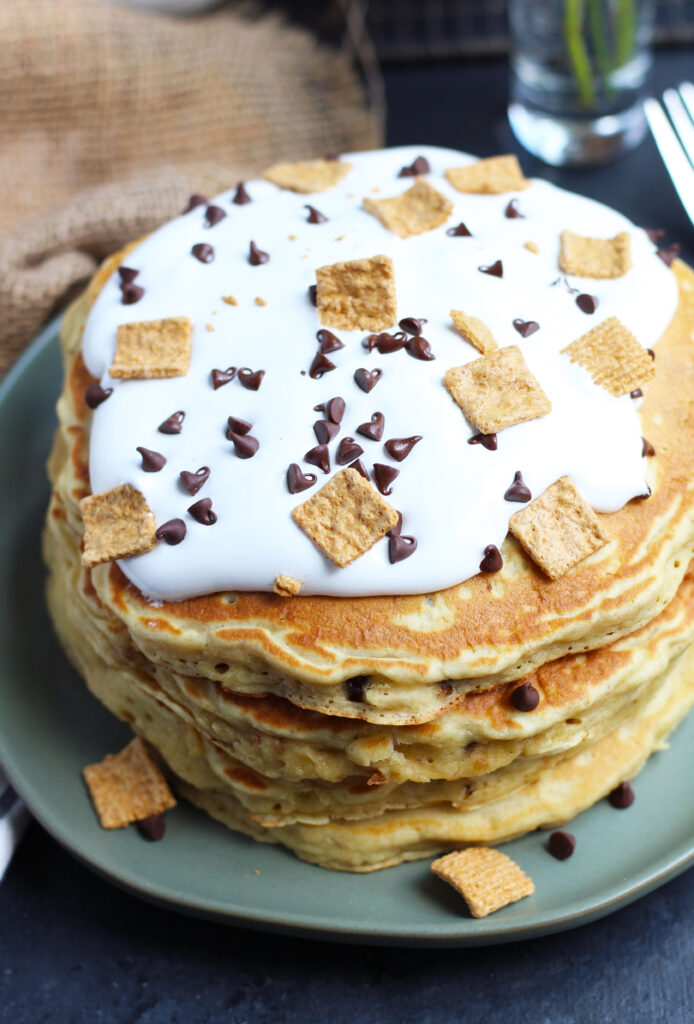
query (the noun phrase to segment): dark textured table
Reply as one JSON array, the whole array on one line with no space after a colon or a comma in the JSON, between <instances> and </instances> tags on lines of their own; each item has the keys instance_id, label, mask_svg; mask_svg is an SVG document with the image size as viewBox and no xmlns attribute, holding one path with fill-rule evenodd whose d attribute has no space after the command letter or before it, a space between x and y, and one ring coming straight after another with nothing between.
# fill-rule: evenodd
<instances>
[{"instance_id":1,"label":"dark textured table","mask_svg":"<svg viewBox=\"0 0 694 1024\"><path fill-rule=\"evenodd\" d=\"M223 1020L232 1024L385 1023L440 1024L456 1021L513 1024L681 1024L694 1020L694 869L637 903L580 930L518 944L472 950L434 951L370 949L262 935L197 921L145 905L84 869L34 824L0 887L0 1020L20 1024L78 1024L102 1021L117 1024L204 1024ZM387 73L390 144L423 142L462 148L484 155L516 149L504 118L505 68L498 62L391 68ZM589 172L552 171L523 156L525 170L610 203L641 224L668 229L667 241L680 240L685 258L694 261L694 236L649 139L635 154L613 166ZM654 81L658 89L694 76L694 54L688 49L659 55Z\"/></svg>"}]
</instances>

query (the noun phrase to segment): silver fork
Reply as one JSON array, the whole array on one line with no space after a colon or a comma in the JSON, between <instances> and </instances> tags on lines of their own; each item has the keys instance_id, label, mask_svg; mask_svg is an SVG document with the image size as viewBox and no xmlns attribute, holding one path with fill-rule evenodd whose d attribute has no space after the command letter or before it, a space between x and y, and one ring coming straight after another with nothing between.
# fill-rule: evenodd
<instances>
[{"instance_id":1,"label":"silver fork","mask_svg":"<svg viewBox=\"0 0 694 1024\"><path fill-rule=\"evenodd\" d=\"M644 103L644 112L651 132L676 191L690 219L694 225L694 84L685 81L676 89L667 89L663 94L663 103L670 117L670 121L661 105L655 98L647 98Z\"/></svg>"}]
</instances>

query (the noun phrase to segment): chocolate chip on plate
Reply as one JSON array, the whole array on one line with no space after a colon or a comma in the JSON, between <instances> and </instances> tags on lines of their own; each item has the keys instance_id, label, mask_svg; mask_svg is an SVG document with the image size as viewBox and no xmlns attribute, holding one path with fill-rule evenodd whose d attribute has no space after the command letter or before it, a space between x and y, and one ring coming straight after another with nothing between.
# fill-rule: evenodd
<instances>
[{"instance_id":1,"label":"chocolate chip on plate","mask_svg":"<svg viewBox=\"0 0 694 1024\"><path fill-rule=\"evenodd\" d=\"M121 285L122 303L128 305L137 303L141 299L144 294L144 288L133 282L126 282Z\"/></svg>"},{"instance_id":2,"label":"chocolate chip on plate","mask_svg":"<svg viewBox=\"0 0 694 1024\"><path fill-rule=\"evenodd\" d=\"M132 283L139 274L139 270L122 265L118 267L118 274L122 284Z\"/></svg>"},{"instance_id":3,"label":"chocolate chip on plate","mask_svg":"<svg viewBox=\"0 0 694 1024\"><path fill-rule=\"evenodd\" d=\"M238 370L237 377L240 384L248 390L257 391L259 388L265 375L265 370L252 371L249 367L243 367Z\"/></svg>"},{"instance_id":4,"label":"chocolate chip on plate","mask_svg":"<svg viewBox=\"0 0 694 1024\"><path fill-rule=\"evenodd\" d=\"M230 367L225 370L213 369L211 372L211 379L214 390L216 390L233 380L236 374L236 367Z\"/></svg>"},{"instance_id":5,"label":"chocolate chip on plate","mask_svg":"<svg viewBox=\"0 0 694 1024\"><path fill-rule=\"evenodd\" d=\"M371 371L364 368L358 368L354 373L354 380L358 387L365 393L369 393L381 379L383 371L379 368L375 368Z\"/></svg>"},{"instance_id":6,"label":"chocolate chip on plate","mask_svg":"<svg viewBox=\"0 0 694 1024\"><path fill-rule=\"evenodd\" d=\"M172 414L159 425L158 432L169 435L180 434L182 430L183 422L185 418L185 411L179 410Z\"/></svg>"},{"instance_id":7,"label":"chocolate chip on plate","mask_svg":"<svg viewBox=\"0 0 694 1024\"><path fill-rule=\"evenodd\" d=\"M203 525L213 525L217 520L217 515L212 509L212 500L208 497L199 500L188 508L187 510L196 521Z\"/></svg>"},{"instance_id":8,"label":"chocolate chip on plate","mask_svg":"<svg viewBox=\"0 0 694 1024\"><path fill-rule=\"evenodd\" d=\"M371 421L360 424L356 429L359 434L369 439L379 441L382 439L385 422L385 418L383 414L379 412L372 413Z\"/></svg>"},{"instance_id":9,"label":"chocolate chip on plate","mask_svg":"<svg viewBox=\"0 0 694 1024\"><path fill-rule=\"evenodd\" d=\"M193 472L191 471L181 471L179 476L186 490L193 496L201 489L208 479L210 475L210 469L206 465Z\"/></svg>"},{"instance_id":10,"label":"chocolate chip on plate","mask_svg":"<svg viewBox=\"0 0 694 1024\"><path fill-rule=\"evenodd\" d=\"M314 421L313 427L314 433L319 444L328 444L338 433L340 428L338 424L326 419Z\"/></svg>"},{"instance_id":11,"label":"chocolate chip on plate","mask_svg":"<svg viewBox=\"0 0 694 1024\"><path fill-rule=\"evenodd\" d=\"M250 241L248 261L252 266L256 266L264 264L268 262L270 258L269 254L259 249L254 241Z\"/></svg>"},{"instance_id":12,"label":"chocolate chip on plate","mask_svg":"<svg viewBox=\"0 0 694 1024\"><path fill-rule=\"evenodd\" d=\"M407 342L407 335L403 330L394 334L387 332L382 332L377 335L369 337L365 346L371 351L375 346L380 354L389 354L399 350L406 346ZM371 341L372 337L376 339L372 345Z\"/></svg>"},{"instance_id":13,"label":"chocolate chip on plate","mask_svg":"<svg viewBox=\"0 0 694 1024\"><path fill-rule=\"evenodd\" d=\"M165 836L166 826L165 818L163 813L159 813L137 821L137 828L143 837L150 841L159 841Z\"/></svg>"},{"instance_id":14,"label":"chocolate chip on plate","mask_svg":"<svg viewBox=\"0 0 694 1024\"><path fill-rule=\"evenodd\" d=\"M363 452L363 448L350 437L346 437L341 440L336 453L336 462L342 466L346 465L358 458Z\"/></svg>"},{"instance_id":15,"label":"chocolate chip on plate","mask_svg":"<svg viewBox=\"0 0 694 1024\"><path fill-rule=\"evenodd\" d=\"M387 496L392 493L392 487L390 486L400 473L400 470L386 464L374 463L374 477L377 488L382 495Z\"/></svg>"},{"instance_id":16,"label":"chocolate chip on plate","mask_svg":"<svg viewBox=\"0 0 694 1024\"><path fill-rule=\"evenodd\" d=\"M429 162L422 156L418 156L410 166L403 166L398 175L398 177L410 177L422 175L430 173L431 168Z\"/></svg>"},{"instance_id":17,"label":"chocolate chip on plate","mask_svg":"<svg viewBox=\"0 0 694 1024\"><path fill-rule=\"evenodd\" d=\"M646 438L642 438L642 457L650 457L656 455L656 451L654 447Z\"/></svg>"},{"instance_id":18,"label":"chocolate chip on plate","mask_svg":"<svg viewBox=\"0 0 694 1024\"><path fill-rule=\"evenodd\" d=\"M385 442L385 447L389 455L397 462L402 462L410 453L416 444L422 439L422 435L415 435L405 438L396 438L390 439Z\"/></svg>"},{"instance_id":19,"label":"chocolate chip on plate","mask_svg":"<svg viewBox=\"0 0 694 1024\"><path fill-rule=\"evenodd\" d=\"M314 207L308 204L305 204L304 209L308 209L309 213L306 221L311 224L320 224L328 222L328 218Z\"/></svg>"},{"instance_id":20,"label":"chocolate chip on plate","mask_svg":"<svg viewBox=\"0 0 694 1024\"><path fill-rule=\"evenodd\" d=\"M482 273L500 278L503 278L503 265L501 260L497 259L493 264L479 266L478 268Z\"/></svg>"},{"instance_id":21,"label":"chocolate chip on plate","mask_svg":"<svg viewBox=\"0 0 694 1024\"><path fill-rule=\"evenodd\" d=\"M504 209L504 216L509 219L515 219L517 218L524 219L525 215L518 210L518 199L512 198Z\"/></svg>"},{"instance_id":22,"label":"chocolate chip on plate","mask_svg":"<svg viewBox=\"0 0 694 1024\"><path fill-rule=\"evenodd\" d=\"M137 447L136 450L141 454L141 467L143 471L148 473L159 472L166 464L166 459L162 454L144 447Z\"/></svg>"},{"instance_id":23,"label":"chocolate chip on plate","mask_svg":"<svg viewBox=\"0 0 694 1024\"><path fill-rule=\"evenodd\" d=\"M326 402L313 407L315 412L323 412L326 418L337 424L341 423L345 409L345 402L341 397L337 396Z\"/></svg>"},{"instance_id":24,"label":"chocolate chip on plate","mask_svg":"<svg viewBox=\"0 0 694 1024\"><path fill-rule=\"evenodd\" d=\"M208 206L205 212L205 225L210 228L213 227L227 216L226 212L220 207L212 204Z\"/></svg>"},{"instance_id":25,"label":"chocolate chip on plate","mask_svg":"<svg viewBox=\"0 0 694 1024\"><path fill-rule=\"evenodd\" d=\"M316 353L309 369L309 376L313 379L320 379L326 373L336 369L335 364L325 355L320 351Z\"/></svg>"},{"instance_id":26,"label":"chocolate chip on plate","mask_svg":"<svg viewBox=\"0 0 694 1024\"><path fill-rule=\"evenodd\" d=\"M494 573L500 571L503 566L503 560L499 549L494 545L488 545L484 550L484 556L479 567L480 571L486 573Z\"/></svg>"},{"instance_id":27,"label":"chocolate chip on plate","mask_svg":"<svg viewBox=\"0 0 694 1024\"><path fill-rule=\"evenodd\" d=\"M472 237L471 233L463 222L461 222L455 227L448 228L446 232L447 236L452 237Z\"/></svg>"},{"instance_id":28,"label":"chocolate chip on plate","mask_svg":"<svg viewBox=\"0 0 694 1024\"><path fill-rule=\"evenodd\" d=\"M394 564L411 556L417 550L417 540L412 536L397 534L399 535L391 535L388 539L388 547L389 561Z\"/></svg>"},{"instance_id":29,"label":"chocolate chip on plate","mask_svg":"<svg viewBox=\"0 0 694 1024\"><path fill-rule=\"evenodd\" d=\"M671 266L675 258L679 257L680 249L679 244L675 243L666 248L657 250L657 254L664 263L669 267Z\"/></svg>"},{"instance_id":30,"label":"chocolate chip on plate","mask_svg":"<svg viewBox=\"0 0 694 1024\"><path fill-rule=\"evenodd\" d=\"M635 400L643 397L643 393L641 389L637 388L630 392L630 398Z\"/></svg>"},{"instance_id":31,"label":"chocolate chip on plate","mask_svg":"<svg viewBox=\"0 0 694 1024\"><path fill-rule=\"evenodd\" d=\"M250 196L246 190L244 182L238 182L235 193L232 199L232 202L237 205L243 205L251 202L252 201Z\"/></svg>"},{"instance_id":32,"label":"chocolate chip on plate","mask_svg":"<svg viewBox=\"0 0 694 1024\"><path fill-rule=\"evenodd\" d=\"M194 194L190 196L187 206L183 213L187 213L199 206L207 204L208 201L207 198L199 194Z\"/></svg>"},{"instance_id":33,"label":"chocolate chip on plate","mask_svg":"<svg viewBox=\"0 0 694 1024\"><path fill-rule=\"evenodd\" d=\"M534 321L525 321L519 318L513 319L513 326L520 335L525 339L540 329L540 324Z\"/></svg>"},{"instance_id":34,"label":"chocolate chip on plate","mask_svg":"<svg viewBox=\"0 0 694 1024\"><path fill-rule=\"evenodd\" d=\"M259 448L259 443L257 439L248 434L239 434L233 431L227 431L227 438L233 443L236 455L241 459L250 459L256 454Z\"/></svg>"},{"instance_id":35,"label":"chocolate chip on plate","mask_svg":"<svg viewBox=\"0 0 694 1024\"><path fill-rule=\"evenodd\" d=\"M174 518L162 524L156 531L156 538L172 546L179 544L184 538L186 534L186 526L184 521L179 518Z\"/></svg>"},{"instance_id":36,"label":"chocolate chip on plate","mask_svg":"<svg viewBox=\"0 0 694 1024\"><path fill-rule=\"evenodd\" d=\"M496 451L498 447L497 433L492 433L488 434L478 433L469 438L467 443L471 445L481 444L486 449L490 451Z\"/></svg>"},{"instance_id":37,"label":"chocolate chip on plate","mask_svg":"<svg viewBox=\"0 0 694 1024\"><path fill-rule=\"evenodd\" d=\"M565 860L572 856L576 845L576 841L573 835L564 831L553 831L548 838L547 846L548 852L556 859L561 860Z\"/></svg>"},{"instance_id":38,"label":"chocolate chip on plate","mask_svg":"<svg viewBox=\"0 0 694 1024\"><path fill-rule=\"evenodd\" d=\"M599 301L596 296L586 293L581 293L576 296L575 302L579 309L584 313L590 315L594 313L598 309Z\"/></svg>"},{"instance_id":39,"label":"chocolate chip on plate","mask_svg":"<svg viewBox=\"0 0 694 1024\"><path fill-rule=\"evenodd\" d=\"M530 712L536 709L540 701L540 695L537 689L528 682L525 682L514 688L511 694L511 702L518 711L523 712Z\"/></svg>"},{"instance_id":40,"label":"chocolate chip on plate","mask_svg":"<svg viewBox=\"0 0 694 1024\"><path fill-rule=\"evenodd\" d=\"M532 497L531 492L523 480L521 472L516 470L513 481L504 494L504 500L511 502L517 502L524 503L530 501Z\"/></svg>"},{"instance_id":41,"label":"chocolate chip on plate","mask_svg":"<svg viewBox=\"0 0 694 1024\"><path fill-rule=\"evenodd\" d=\"M400 320L398 326L408 334L416 336L421 334L422 328L429 320L422 318L407 317Z\"/></svg>"},{"instance_id":42,"label":"chocolate chip on plate","mask_svg":"<svg viewBox=\"0 0 694 1024\"><path fill-rule=\"evenodd\" d=\"M113 388L108 388L104 389L99 383L91 383L86 387L84 398L87 405L90 409L94 410L101 404L108 399L113 392Z\"/></svg>"},{"instance_id":43,"label":"chocolate chip on plate","mask_svg":"<svg viewBox=\"0 0 694 1024\"><path fill-rule=\"evenodd\" d=\"M436 359L431 350L430 344L425 338L421 336L410 337L407 341L406 348L409 355L419 360L430 361Z\"/></svg>"},{"instance_id":44,"label":"chocolate chip on plate","mask_svg":"<svg viewBox=\"0 0 694 1024\"><path fill-rule=\"evenodd\" d=\"M231 440L230 434L233 433L244 435L248 434L252 427L252 424L242 419L231 416L229 416L227 422L227 429L226 433L227 439Z\"/></svg>"},{"instance_id":45,"label":"chocolate chip on plate","mask_svg":"<svg viewBox=\"0 0 694 1024\"><path fill-rule=\"evenodd\" d=\"M344 343L335 335L330 331L326 329L321 329L317 332L316 337L319 343L319 351L324 354L327 354L338 350L344 348Z\"/></svg>"},{"instance_id":46,"label":"chocolate chip on plate","mask_svg":"<svg viewBox=\"0 0 694 1024\"><path fill-rule=\"evenodd\" d=\"M326 474L330 471L330 457L328 447L326 443L320 443L305 453L304 457L305 461L319 468Z\"/></svg>"},{"instance_id":47,"label":"chocolate chip on plate","mask_svg":"<svg viewBox=\"0 0 694 1024\"><path fill-rule=\"evenodd\" d=\"M287 487L290 493L299 493L309 488L315 484L317 480L316 474L310 473L304 474L298 464L292 463L288 468L286 477Z\"/></svg>"},{"instance_id":48,"label":"chocolate chip on plate","mask_svg":"<svg viewBox=\"0 0 694 1024\"><path fill-rule=\"evenodd\" d=\"M192 247L191 252L193 256L201 262L208 264L212 262L215 256L213 247L207 243L197 243Z\"/></svg>"},{"instance_id":49,"label":"chocolate chip on plate","mask_svg":"<svg viewBox=\"0 0 694 1024\"><path fill-rule=\"evenodd\" d=\"M317 284L313 284L308 286L308 294L309 300L314 307L317 305Z\"/></svg>"},{"instance_id":50,"label":"chocolate chip on plate","mask_svg":"<svg viewBox=\"0 0 694 1024\"><path fill-rule=\"evenodd\" d=\"M351 463L348 467L356 470L362 477L368 481L369 477L368 473L365 468L360 459L357 458L354 462Z\"/></svg>"},{"instance_id":51,"label":"chocolate chip on plate","mask_svg":"<svg viewBox=\"0 0 694 1024\"><path fill-rule=\"evenodd\" d=\"M615 809L625 809L632 805L635 799L635 795L632 787L629 782L624 782L620 783L616 788L611 791L608 797L609 802Z\"/></svg>"}]
</instances>

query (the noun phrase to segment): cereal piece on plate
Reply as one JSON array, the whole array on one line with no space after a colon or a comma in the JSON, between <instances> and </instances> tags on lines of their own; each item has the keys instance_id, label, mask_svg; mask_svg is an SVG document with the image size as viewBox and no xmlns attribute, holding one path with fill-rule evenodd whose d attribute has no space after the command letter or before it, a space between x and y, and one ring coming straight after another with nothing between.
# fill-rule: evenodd
<instances>
[{"instance_id":1,"label":"cereal piece on plate","mask_svg":"<svg viewBox=\"0 0 694 1024\"><path fill-rule=\"evenodd\" d=\"M532 183L525 177L516 156L510 153L479 160L464 167L452 168L445 172L450 184L462 193L498 194L525 189Z\"/></svg>"},{"instance_id":2,"label":"cereal piece on plate","mask_svg":"<svg viewBox=\"0 0 694 1024\"><path fill-rule=\"evenodd\" d=\"M609 540L596 514L578 491L570 478L564 475L529 504L510 518L509 529L533 560L551 579L557 579L591 554L603 547Z\"/></svg>"},{"instance_id":3,"label":"cereal piece on plate","mask_svg":"<svg viewBox=\"0 0 694 1024\"><path fill-rule=\"evenodd\" d=\"M288 575L280 574L275 579L273 588L275 593L283 597L294 596L298 595L302 586L302 582Z\"/></svg>"},{"instance_id":4,"label":"cereal piece on plate","mask_svg":"<svg viewBox=\"0 0 694 1024\"><path fill-rule=\"evenodd\" d=\"M143 495L129 484L124 484L107 491L85 497L79 504L84 523L84 537L81 563L90 568L107 561L144 553L154 547L156 530L155 519Z\"/></svg>"},{"instance_id":5,"label":"cereal piece on plate","mask_svg":"<svg viewBox=\"0 0 694 1024\"><path fill-rule=\"evenodd\" d=\"M646 349L642 347L632 333L615 317L610 317L563 349L562 353L567 354L572 362L578 364L588 371L596 384L602 387L615 397L620 397L641 387L655 376L655 366Z\"/></svg>"},{"instance_id":6,"label":"cereal piece on plate","mask_svg":"<svg viewBox=\"0 0 694 1024\"><path fill-rule=\"evenodd\" d=\"M534 254L539 254L540 250L538 244L531 240L529 240L524 243L524 248L533 253Z\"/></svg>"},{"instance_id":7,"label":"cereal piece on plate","mask_svg":"<svg viewBox=\"0 0 694 1024\"><path fill-rule=\"evenodd\" d=\"M418 178L412 187L398 196L378 200L366 197L363 201L364 209L378 218L385 227L401 238L405 238L432 230L442 225L449 217L453 208L451 201L440 193L425 180Z\"/></svg>"},{"instance_id":8,"label":"cereal piece on plate","mask_svg":"<svg viewBox=\"0 0 694 1024\"><path fill-rule=\"evenodd\" d=\"M484 354L498 349L498 345L491 331L482 321L459 310L451 310L450 315L456 328L462 336L480 352Z\"/></svg>"},{"instance_id":9,"label":"cereal piece on plate","mask_svg":"<svg viewBox=\"0 0 694 1024\"><path fill-rule=\"evenodd\" d=\"M165 779L145 742L137 736L120 753L107 755L102 762L84 767L83 774L101 825L107 829L116 829L161 813L175 806L176 802Z\"/></svg>"},{"instance_id":10,"label":"cereal piece on plate","mask_svg":"<svg viewBox=\"0 0 694 1024\"><path fill-rule=\"evenodd\" d=\"M112 378L164 378L187 375L191 353L192 322L186 317L173 317L159 320L127 323L117 327L117 344L113 363L108 370Z\"/></svg>"},{"instance_id":11,"label":"cereal piece on plate","mask_svg":"<svg viewBox=\"0 0 694 1024\"><path fill-rule=\"evenodd\" d=\"M352 170L352 165L335 160L318 160L290 163L277 163L264 172L264 178L281 188L304 194L316 192L323 192L337 185Z\"/></svg>"},{"instance_id":12,"label":"cereal piece on plate","mask_svg":"<svg viewBox=\"0 0 694 1024\"><path fill-rule=\"evenodd\" d=\"M292 518L324 554L336 565L341 568L348 565L366 552L398 522L398 514L355 469L349 467L337 473L314 497L293 509Z\"/></svg>"},{"instance_id":13,"label":"cereal piece on plate","mask_svg":"<svg viewBox=\"0 0 694 1024\"><path fill-rule=\"evenodd\" d=\"M559 261L560 269L566 274L597 279L610 279L624 276L631 267L630 234L622 231L610 239L598 239L579 235L569 230L563 230L560 236L560 248Z\"/></svg>"},{"instance_id":14,"label":"cereal piece on plate","mask_svg":"<svg viewBox=\"0 0 694 1024\"><path fill-rule=\"evenodd\" d=\"M444 376L444 384L469 421L482 434L493 434L510 426L546 415L551 411L551 403L528 367L519 348L515 346L509 346L489 353L465 365L449 369Z\"/></svg>"},{"instance_id":15,"label":"cereal piece on plate","mask_svg":"<svg viewBox=\"0 0 694 1024\"><path fill-rule=\"evenodd\" d=\"M473 917L482 918L533 893L535 889L533 882L511 858L495 849L484 847L470 847L460 851L455 851L439 858L431 864L431 870L463 896Z\"/></svg>"},{"instance_id":16,"label":"cereal piece on plate","mask_svg":"<svg viewBox=\"0 0 694 1024\"><path fill-rule=\"evenodd\" d=\"M396 304L395 281L392 260L383 254L368 258L338 263L318 268L316 272L316 303L320 322L326 326L342 329L380 331L393 325L396 320Z\"/></svg>"}]
</instances>

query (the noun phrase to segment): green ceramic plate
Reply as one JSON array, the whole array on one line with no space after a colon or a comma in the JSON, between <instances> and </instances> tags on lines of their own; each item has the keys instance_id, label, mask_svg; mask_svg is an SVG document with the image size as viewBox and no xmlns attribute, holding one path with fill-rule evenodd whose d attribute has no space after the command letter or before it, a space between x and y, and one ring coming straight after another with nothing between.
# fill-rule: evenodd
<instances>
[{"instance_id":1,"label":"green ceramic plate","mask_svg":"<svg viewBox=\"0 0 694 1024\"><path fill-rule=\"evenodd\" d=\"M547 854L542 833L533 834L504 847L535 880L536 894L481 921L469 918L459 897L431 875L424 861L365 876L333 873L303 863L280 848L265 846L231 833L193 808L182 804L167 815L168 831L161 843L146 843L134 829L108 833L99 827L81 779L82 767L123 746L130 733L90 696L58 647L44 606L39 534L48 494L44 467L55 423L53 407L60 388L61 370L55 323L46 328L0 387L0 587L0 758L11 780L39 821L61 843L91 868L146 899L189 913L247 926L338 940L407 945L471 945L514 940L577 926L604 915L658 886L694 861L694 802L691 798L691 780L694 775L694 715L677 731L667 752L656 755L637 780L637 802L627 811L615 811L604 801L574 821L577 849L571 861L558 862Z\"/></svg>"}]
</instances>

